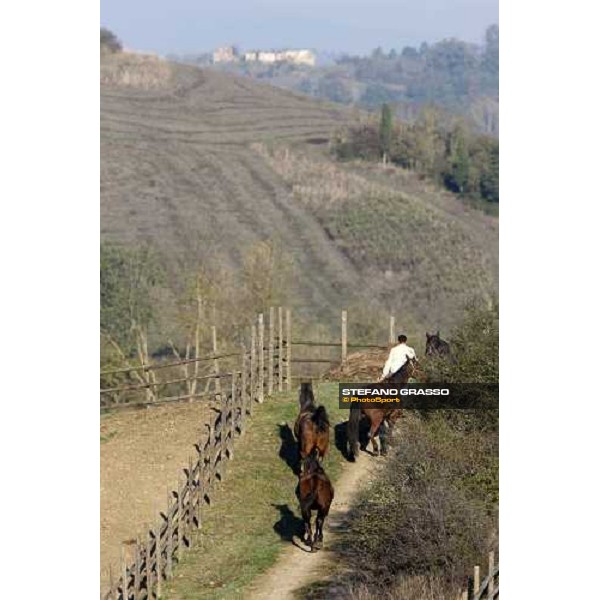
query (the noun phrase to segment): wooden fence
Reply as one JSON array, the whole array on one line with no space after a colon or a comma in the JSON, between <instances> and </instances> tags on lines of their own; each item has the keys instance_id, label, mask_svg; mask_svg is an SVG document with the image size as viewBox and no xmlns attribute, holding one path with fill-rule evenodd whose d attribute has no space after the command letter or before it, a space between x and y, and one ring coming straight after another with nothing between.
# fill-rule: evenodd
<instances>
[{"instance_id":1,"label":"wooden fence","mask_svg":"<svg viewBox=\"0 0 600 600\"><path fill-rule=\"evenodd\" d=\"M459 595L458 600L494 600L499 597L499 566L495 560L495 554L492 550L488 556L488 574L481 582L480 577L480 566L474 566L473 576L468 578L467 588Z\"/></svg>"},{"instance_id":2,"label":"wooden fence","mask_svg":"<svg viewBox=\"0 0 600 600\"><path fill-rule=\"evenodd\" d=\"M291 310L278 307L277 314L274 308L270 309L267 327L261 313L249 333L249 350L243 344L237 352L218 353L216 328L212 326L212 338L213 354L163 363L145 364L101 371L101 376L135 375L137 382L108 386L100 389L100 410L116 410L204 398L218 400L221 393L222 381L231 378L233 371L240 370L244 358L248 360L252 387L257 390L258 401L262 402L266 394L272 394L274 390L282 391L285 379L287 390L291 388ZM124 398L131 393L135 394L145 392L145 398L128 401ZM232 371L221 371L221 363L224 359L233 363ZM209 373L200 373L198 366L202 363L209 364ZM159 371L166 372L167 376L160 379L156 376ZM202 388L197 385L202 381L207 384ZM173 376L178 371L179 375Z\"/></svg>"},{"instance_id":3,"label":"wooden fence","mask_svg":"<svg viewBox=\"0 0 600 600\"><path fill-rule=\"evenodd\" d=\"M266 344L263 315L259 315L256 325L252 327L249 348L244 347L234 356L238 358L239 369L224 373L219 372L218 361L223 355L216 355L164 365L144 365L146 371L203 360L214 360L212 377L219 382L210 396L218 402L218 410L207 425L209 435L195 443L195 455L184 470L178 489L168 492L166 508L155 526L149 528L144 536L139 536L135 544L133 561L127 561L123 552L118 576L110 570L108 590L101 594L101 600L142 600L158 598L164 581L172 577L174 565L180 560L182 555L194 542L194 532L202 528L203 509L212 502L216 482L224 480L228 461L233 459L235 442L245 431L247 417L252 414L253 405L260 402L277 390L291 390L291 311L287 309L285 333L283 326L283 311L280 307L276 327L275 310L271 309ZM140 404L146 405L181 399L167 397ZM135 388L144 389L144 385L140 384ZM103 393L114 393L112 388Z\"/></svg>"}]
</instances>

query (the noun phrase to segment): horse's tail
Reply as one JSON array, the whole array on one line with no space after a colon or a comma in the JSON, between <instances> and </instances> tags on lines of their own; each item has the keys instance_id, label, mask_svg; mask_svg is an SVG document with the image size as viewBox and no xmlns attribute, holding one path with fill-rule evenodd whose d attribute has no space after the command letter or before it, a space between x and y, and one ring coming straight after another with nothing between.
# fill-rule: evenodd
<instances>
[{"instance_id":1,"label":"horse's tail","mask_svg":"<svg viewBox=\"0 0 600 600\"><path fill-rule=\"evenodd\" d=\"M350 410L350 414L347 426L347 434L350 450L350 458L353 462L358 455L359 449L359 423L361 414L361 410L360 406L351 406Z\"/></svg>"},{"instance_id":2,"label":"horse's tail","mask_svg":"<svg viewBox=\"0 0 600 600\"><path fill-rule=\"evenodd\" d=\"M325 407L322 405L320 405L311 416L311 419L319 432L326 432L329 428L329 421L327 413Z\"/></svg>"}]
</instances>

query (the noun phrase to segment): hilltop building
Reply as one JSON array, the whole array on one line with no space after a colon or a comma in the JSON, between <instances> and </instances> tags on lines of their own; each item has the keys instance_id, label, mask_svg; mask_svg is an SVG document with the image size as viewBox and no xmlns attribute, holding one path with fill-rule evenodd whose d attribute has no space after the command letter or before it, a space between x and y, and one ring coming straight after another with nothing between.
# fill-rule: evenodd
<instances>
[{"instance_id":1,"label":"hilltop building","mask_svg":"<svg viewBox=\"0 0 600 600\"><path fill-rule=\"evenodd\" d=\"M213 63L250 62L256 62L265 64L286 63L300 65L315 66L316 62L316 55L310 50L305 49L295 50L269 51L259 50L251 51L240 54L236 48L232 46L227 46L216 49L213 53Z\"/></svg>"},{"instance_id":2,"label":"hilltop building","mask_svg":"<svg viewBox=\"0 0 600 600\"><path fill-rule=\"evenodd\" d=\"M244 53L243 57L246 62L258 62L272 64L279 62L287 62L287 63L311 66L315 66L316 62L315 54L311 50L303 49L299 50L265 51L253 51Z\"/></svg>"},{"instance_id":3,"label":"hilltop building","mask_svg":"<svg viewBox=\"0 0 600 600\"><path fill-rule=\"evenodd\" d=\"M222 62L239 62L239 54L237 49L233 46L225 46L216 49L213 53L213 62L217 63Z\"/></svg>"}]
</instances>

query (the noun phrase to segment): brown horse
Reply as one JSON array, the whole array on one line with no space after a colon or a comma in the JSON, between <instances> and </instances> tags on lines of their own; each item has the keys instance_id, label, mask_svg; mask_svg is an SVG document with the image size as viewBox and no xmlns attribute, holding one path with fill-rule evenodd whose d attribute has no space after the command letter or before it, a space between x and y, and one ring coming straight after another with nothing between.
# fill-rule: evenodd
<instances>
[{"instance_id":1,"label":"brown horse","mask_svg":"<svg viewBox=\"0 0 600 600\"><path fill-rule=\"evenodd\" d=\"M302 383L299 399L300 407L300 413L296 420L294 427L294 433L298 443L300 466L304 464L304 460L316 449L318 459L322 459L327 453L329 446L329 430L330 426L327 413L325 407L321 405L316 408L312 386L309 381L308 383Z\"/></svg>"},{"instance_id":2,"label":"brown horse","mask_svg":"<svg viewBox=\"0 0 600 600\"><path fill-rule=\"evenodd\" d=\"M334 490L331 482L317 459L317 450L315 449L305 458L303 471L299 480L299 491L301 512L305 527L305 542L313 552L323 547L323 525L334 497ZM313 510L317 511L315 534L313 539L311 524L311 514Z\"/></svg>"},{"instance_id":3,"label":"brown horse","mask_svg":"<svg viewBox=\"0 0 600 600\"><path fill-rule=\"evenodd\" d=\"M360 420L363 415L367 417L370 423L368 438L372 443L374 455L379 455L379 448L375 438L379 436L381 443L381 455L387 455L387 443L388 423L391 430L401 415L401 408L366 408L354 404L350 409L350 415L347 427L347 435L349 443L351 460L355 460L359 451L359 426ZM416 371L416 359L409 358L400 370L388 377L384 382L390 382L406 384Z\"/></svg>"}]
</instances>

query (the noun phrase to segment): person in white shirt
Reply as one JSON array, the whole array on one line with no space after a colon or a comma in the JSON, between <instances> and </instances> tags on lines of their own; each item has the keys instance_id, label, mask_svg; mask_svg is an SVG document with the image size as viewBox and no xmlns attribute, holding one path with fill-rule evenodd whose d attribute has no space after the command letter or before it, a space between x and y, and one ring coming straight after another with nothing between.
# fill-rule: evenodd
<instances>
[{"instance_id":1,"label":"person in white shirt","mask_svg":"<svg viewBox=\"0 0 600 600\"><path fill-rule=\"evenodd\" d=\"M416 359L416 354L414 349L406 344L408 338L404 335L398 335L398 344L392 348L383 369L383 373L380 381L384 380L398 372L406 362L410 358Z\"/></svg>"}]
</instances>

